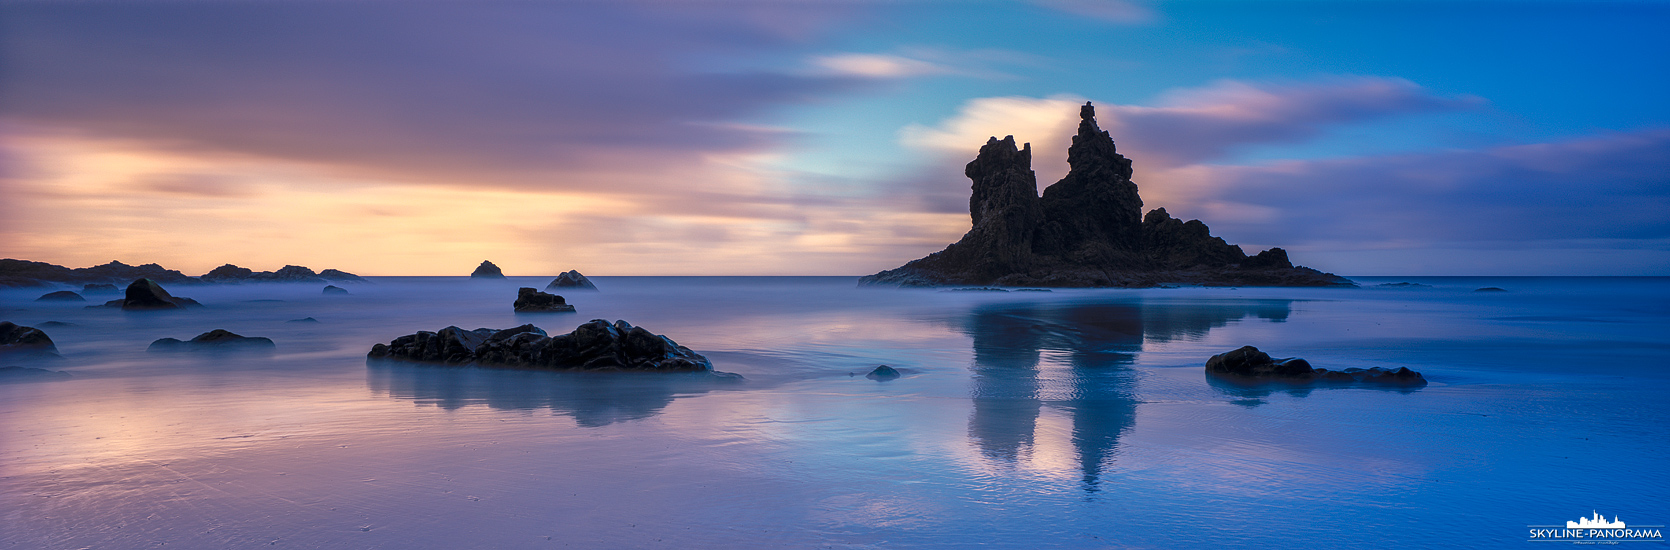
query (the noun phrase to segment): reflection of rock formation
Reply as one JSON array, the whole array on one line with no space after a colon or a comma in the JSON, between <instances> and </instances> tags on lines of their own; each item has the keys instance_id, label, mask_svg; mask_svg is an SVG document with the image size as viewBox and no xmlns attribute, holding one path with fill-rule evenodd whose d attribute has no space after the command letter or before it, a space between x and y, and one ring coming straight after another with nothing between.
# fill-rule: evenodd
<instances>
[{"instance_id":1,"label":"reflection of rock formation","mask_svg":"<svg viewBox=\"0 0 1670 550\"><path fill-rule=\"evenodd\" d=\"M417 365L368 363L368 387L375 393L451 410L470 405L485 405L494 409L515 410L547 409L572 416L581 427L596 427L655 415L677 398L700 394L737 385L741 379L716 378L705 373L695 375L587 372L583 373L432 367Z\"/></svg>"},{"instance_id":2,"label":"reflection of rock formation","mask_svg":"<svg viewBox=\"0 0 1670 550\"><path fill-rule=\"evenodd\" d=\"M1234 304L1170 304L1158 307L1121 302L987 305L971 311L960 328L973 338L974 369L969 437L985 456L1004 461L1017 461L1024 452L1032 450L1039 417L1046 406L1071 418L1072 443L1087 491L1097 491L1104 465L1112 458L1120 436L1134 425L1136 409L1134 372L1127 368L1146 339L1160 341L1204 335L1208 330L1248 316L1284 320L1290 311L1287 300Z\"/></svg>"}]
</instances>

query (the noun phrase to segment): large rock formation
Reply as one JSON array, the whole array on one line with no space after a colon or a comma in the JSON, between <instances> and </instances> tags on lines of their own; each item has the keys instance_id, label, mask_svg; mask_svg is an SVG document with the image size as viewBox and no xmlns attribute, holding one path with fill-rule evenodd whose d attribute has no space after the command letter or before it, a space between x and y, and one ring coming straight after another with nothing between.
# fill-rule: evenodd
<instances>
[{"instance_id":1,"label":"large rock formation","mask_svg":"<svg viewBox=\"0 0 1670 550\"><path fill-rule=\"evenodd\" d=\"M0 323L0 360L60 358L58 351L54 343L45 332L33 327L21 326L8 321Z\"/></svg>"},{"instance_id":2,"label":"large rock formation","mask_svg":"<svg viewBox=\"0 0 1670 550\"><path fill-rule=\"evenodd\" d=\"M110 301L101 306L88 306L89 308L106 307L118 307L124 310L134 311L139 310L158 310L175 309L189 307L203 307L200 303L190 298L172 296L169 292L156 282L147 278L143 278L134 281L127 287L124 298Z\"/></svg>"},{"instance_id":3,"label":"large rock formation","mask_svg":"<svg viewBox=\"0 0 1670 550\"><path fill-rule=\"evenodd\" d=\"M499 267L489 261L485 260L470 274L470 278L482 278L503 279L505 276Z\"/></svg>"},{"instance_id":4,"label":"large rock formation","mask_svg":"<svg viewBox=\"0 0 1670 550\"><path fill-rule=\"evenodd\" d=\"M201 282L212 283L293 282L306 283L343 282L366 282L363 278L353 274L333 269L329 269L316 273L307 267L291 265L287 265L275 272L258 272L231 264L226 264L212 270L200 277Z\"/></svg>"},{"instance_id":5,"label":"large rock formation","mask_svg":"<svg viewBox=\"0 0 1670 550\"><path fill-rule=\"evenodd\" d=\"M1068 152L1069 174L1039 194L1031 162L1030 143L1018 148L1012 137L990 139L964 170L973 183L969 211L974 225L956 244L901 267L862 278L860 284L915 286L977 285L1080 287L1142 287L1173 283L1225 286L1355 286L1347 279L1291 264L1284 250L1274 248L1249 257L1238 247L1211 235L1205 223L1173 219L1162 207L1142 216L1142 201L1132 180L1132 161L1117 153L1110 135L1098 127L1091 104L1081 107L1081 124Z\"/></svg>"},{"instance_id":6,"label":"large rock formation","mask_svg":"<svg viewBox=\"0 0 1670 550\"><path fill-rule=\"evenodd\" d=\"M514 311L520 313L563 313L576 311L574 306L566 303L565 299L559 295L542 292L530 287L523 287L518 289L518 297L513 303Z\"/></svg>"},{"instance_id":7,"label":"large rock formation","mask_svg":"<svg viewBox=\"0 0 1670 550\"><path fill-rule=\"evenodd\" d=\"M388 345L376 344L368 354L368 359L391 359L461 365L473 363L482 366L564 370L690 372L712 371L712 365L705 357L667 338L621 321L612 323L599 319L580 325L571 333L553 337L531 324L503 330L481 328L471 331L454 326L435 332L422 332L397 338Z\"/></svg>"},{"instance_id":8,"label":"large rock formation","mask_svg":"<svg viewBox=\"0 0 1670 550\"><path fill-rule=\"evenodd\" d=\"M571 270L561 274L546 286L545 290L597 291L596 286L587 278L576 270Z\"/></svg>"},{"instance_id":9,"label":"large rock formation","mask_svg":"<svg viewBox=\"0 0 1670 550\"><path fill-rule=\"evenodd\" d=\"M0 287L18 287L43 286L55 283L81 284L88 283L112 283L129 281L140 278L146 278L165 283L180 283L197 282L197 279L185 275L179 271L166 269L156 264L146 264L139 266L132 266L115 261L99 266L73 269L47 263L13 259L0 259Z\"/></svg>"}]
</instances>

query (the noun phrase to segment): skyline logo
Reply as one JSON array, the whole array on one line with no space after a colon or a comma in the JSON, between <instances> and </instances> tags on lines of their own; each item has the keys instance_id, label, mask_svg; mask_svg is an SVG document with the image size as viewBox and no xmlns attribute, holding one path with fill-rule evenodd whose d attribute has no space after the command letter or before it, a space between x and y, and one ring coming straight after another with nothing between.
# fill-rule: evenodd
<instances>
[{"instance_id":1,"label":"skyline logo","mask_svg":"<svg viewBox=\"0 0 1670 550\"><path fill-rule=\"evenodd\" d=\"M1626 524L1616 515L1612 522L1607 522L1604 517L1595 511L1592 518L1581 518L1577 521L1567 521L1566 525L1568 529L1623 529L1627 528Z\"/></svg>"},{"instance_id":2,"label":"skyline logo","mask_svg":"<svg viewBox=\"0 0 1670 550\"><path fill-rule=\"evenodd\" d=\"M1548 542L1555 541L1582 544L1594 544L1598 543L1613 544L1620 542L1663 542L1662 529L1665 525L1638 525L1631 529L1617 514L1609 521L1597 511L1592 510L1592 517L1581 517L1576 521L1566 521L1563 529L1558 525L1528 525L1529 542Z\"/></svg>"}]
</instances>

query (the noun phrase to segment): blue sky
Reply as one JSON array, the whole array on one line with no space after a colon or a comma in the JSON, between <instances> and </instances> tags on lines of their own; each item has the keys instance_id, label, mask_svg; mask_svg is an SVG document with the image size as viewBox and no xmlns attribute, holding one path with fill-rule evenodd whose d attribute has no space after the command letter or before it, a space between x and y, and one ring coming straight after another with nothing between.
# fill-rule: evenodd
<instances>
[{"instance_id":1,"label":"blue sky","mask_svg":"<svg viewBox=\"0 0 1670 550\"><path fill-rule=\"evenodd\" d=\"M1022 2L187 2L11 2L0 5L0 197L0 255L79 266L119 259L203 271L226 262L267 270L289 263L387 275L459 275L488 257L513 274L866 274L937 251L966 231L968 183L960 169L988 135L1032 141L1041 186L1060 178L1076 104L1091 100L1122 151L1133 158L1146 206L1205 221L1216 234L1249 250L1284 246L1298 263L1348 275L1670 275L1670 71L1670 5L1657 2L1120 2L1077 0Z\"/></svg>"}]
</instances>

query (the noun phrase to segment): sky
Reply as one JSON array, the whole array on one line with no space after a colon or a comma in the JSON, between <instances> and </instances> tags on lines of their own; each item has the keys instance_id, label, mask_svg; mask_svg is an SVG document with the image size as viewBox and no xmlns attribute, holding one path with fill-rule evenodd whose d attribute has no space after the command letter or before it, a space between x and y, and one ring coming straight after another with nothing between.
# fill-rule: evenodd
<instances>
[{"instance_id":1,"label":"sky","mask_svg":"<svg viewBox=\"0 0 1670 550\"><path fill-rule=\"evenodd\" d=\"M371 275L463 275L488 258L510 275L553 275L573 268L589 275L864 275L941 250L968 229L966 164L989 136L1032 143L1040 188L1061 178L1080 103L1090 101L1121 152L1132 159L1145 207L1200 221L1250 253L1280 245L1296 263L1344 275L1670 275L1670 32L1670 2L1376 1L1300 2L666 0L659 1L127 0L121 2L0 0L0 256L82 267L108 262L157 263L195 276L225 263L266 271L291 264Z\"/></svg>"}]
</instances>

